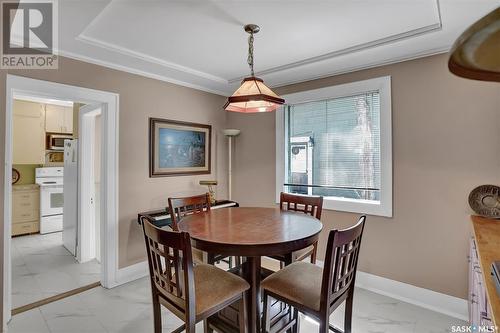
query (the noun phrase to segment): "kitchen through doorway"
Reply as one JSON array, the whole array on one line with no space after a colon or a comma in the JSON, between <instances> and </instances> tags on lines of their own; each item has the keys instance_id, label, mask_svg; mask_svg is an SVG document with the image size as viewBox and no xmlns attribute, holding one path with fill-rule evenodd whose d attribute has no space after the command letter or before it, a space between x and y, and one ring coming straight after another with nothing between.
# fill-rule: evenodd
<instances>
[{"instance_id":1,"label":"kitchen through doorway","mask_svg":"<svg viewBox=\"0 0 500 333\"><path fill-rule=\"evenodd\" d=\"M17 76L8 74L6 87L5 138L4 236L2 240L4 249L3 266L3 331L12 316L36 306L47 303L100 284L107 289L124 283L126 276L118 267L118 167L118 94L75 86ZM91 171L99 176L89 188L89 193L82 193L82 151L89 151L82 148L79 140L94 142L95 156L91 157L95 166ZM84 108L99 108L100 112L94 112L94 131L82 131L80 115ZM18 101L30 104L26 111L17 111ZM72 249L65 241L69 235L77 236ZM92 211L86 208L88 202L82 204L82 198L91 198ZM65 228L71 220L75 227L73 231L65 232ZM91 221L80 218L83 212L95 218ZM72 159L65 160L64 155L65 148ZM50 128L58 116L60 124ZM37 156L31 159L19 158L26 155ZM24 148L20 155L16 151L17 146ZM79 108L77 112L70 111L71 106ZM68 167L65 162L76 163L73 167ZM57 109L57 116L50 113L52 109ZM72 208L66 208L67 204L73 204ZM19 185L21 192L16 194ZM72 185L75 191L70 191Z\"/></svg>"},{"instance_id":2,"label":"kitchen through doorway","mask_svg":"<svg viewBox=\"0 0 500 333\"><path fill-rule=\"evenodd\" d=\"M100 251L100 210L99 199L101 160L100 150L101 144L100 107L94 117L91 130L86 130L83 138L79 135L80 119L80 112L89 108L85 104L54 98L50 99L18 94L13 97L13 161L11 257L12 269L12 285L11 292L13 313L17 313L43 302L83 287L98 285L101 279ZM91 155L84 157L92 161L90 167L93 186L80 186L81 155L79 141L92 143ZM80 198L89 198L92 202L91 219L81 219Z\"/></svg>"}]
</instances>

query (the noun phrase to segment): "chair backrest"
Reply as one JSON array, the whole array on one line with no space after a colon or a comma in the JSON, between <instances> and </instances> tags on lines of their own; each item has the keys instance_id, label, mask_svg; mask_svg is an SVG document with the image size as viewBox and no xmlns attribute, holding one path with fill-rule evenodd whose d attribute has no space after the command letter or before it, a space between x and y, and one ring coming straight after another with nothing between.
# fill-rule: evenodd
<instances>
[{"instance_id":1,"label":"chair backrest","mask_svg":"<svg viewBox=\"0 0 500 333\"><path fill-rule=\"evenodd\" d=\"M321 297L321 310L329 309L335 301L349 291L353 291L362 236L366 217L361 215L357 224L349 228L342 230L332 230L329 234L323 273Z\"/></svg>"},{"instance_id":2,"label":"chair backrest","mask_svg":"<svg viewBox=\"0 0 500 333\"><path fill-rule=\"evenodd\" d=\"M146 246L153 296L159 295L168 303L168 307L173 313L182 318L191 317L195 315L195 299L193 266L192 251L189 233L183 232L169 231L161 229L153 225L150 217L146 216L142 216L141 218Z\"/></svg>"},{"instance_id":3,"label":"chair backrest","mask_svg":"<svg viewBox=\"0 0 500 333\"><path fill-rule=\"evenodd\" d=\"M172 230L178 230L177 225L182 218L187 215L208 211L211 209L209 195L210 194L206 193L202 195L193 196L189 197L169 198L168 201L170 214L172 222Z\"/></svg>"},{"instance_id":4,"label":"chair backrest","mask_svg":"<svg viewBox=\"0 0 500 333\"><path fill-rule=\"evenodd\" d=\"M321 219L323 200L323 196L313 196L293 194L281 192L280 197L280 209L283 210L297 211L306 213L315 217L318 219Z\"/></svg>"}]
</instances>

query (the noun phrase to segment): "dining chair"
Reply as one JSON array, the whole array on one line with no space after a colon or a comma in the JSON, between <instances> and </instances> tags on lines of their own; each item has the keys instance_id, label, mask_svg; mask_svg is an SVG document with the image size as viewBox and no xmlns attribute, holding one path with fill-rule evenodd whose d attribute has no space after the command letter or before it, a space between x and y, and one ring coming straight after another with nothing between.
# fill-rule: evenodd
<instances>
[{"instance_id":1,"label":"dining chair","mask_svg":"<svg viewBox=\"0 0 500 333\"><path fill-rule=\"evenodd\" d=\"M318 219L321 219L323 200L323 196L317 196L293 194L281 192L280 197L280 209L282 210L302 212L310 215ZM289 254L272 256L272 258L279 260L281 264L281 266L290 264L292 262L301 261L310 256L310 262L315 265L317 257L317 242L308 247Z\"/></svg>"},{"instance_id":2,"label":"dining chair","mask_svg":"<svg viewBox=\"0 0 500 333\"><path fill-rule=\"evenodd\" d=\"M220 269L212 265L201 264L193 265L191 241L188 233L161 229L153 225L146 215L141 218L146 246L151 284L154 320L154 333L162 333L161 304L185 323L173 332L177 333L184 331L188 333L194 333L196 323L204 320L205 332L211 332L208 323L209 317L235 302L239 302L239 322L240 332L245 332L246 322L245 312L246 302L245 295L250 286L245 280L236 275Z\"/></svg>"},{"instance_id":3,"label":"dining chair","mask_svg":"<svg viewBox=\"0 0 500 333\"><path fill-rule=\"evenodd\" d=\"M188 215L199 213L206 211L210 211L211 207L210 203L209 194L205 192L205 194L187 197L168 198L168 202L170 214L172 222L172 230L178 230L177 225L182 218Z\"/></svg>"},{"instance_id":4,"label":"dining chair","mask_svg":"<svg viewBox=\"0 0 500 333\"><path fill-rule=\"evenodd\" d=\"M168 203L172 224L172 228L174 231L178 231L178 224L182 219L184 217L188 215L201 213L212 210L211 209L209 193L205 193L205 194L187 197L168 198ZM207 253L205 258L204 252L193 247L193 256L195 263L206 263L213 264L227 258L217 254ZM230 268L232 267L232 259L230 256L227 261Z\"/></svg>"},{"instance_id":5,"label":"dining chair","mask_svg":"<svg viewBox=\"0 0 500 333\"><path fill-rule=\"evenodd\" d=\"M324 268L307 262L297 261L271 275L262 282L264 308L263 323L264 332L270 332L270 307L269 297L287 304L293 308L293 314L292 318L293 332L298 332L299 320L298 311L320 321L319 333L326 333L330 330L337 333L352 333L352 310L356 272L362 236L366 218L362 215L356 225L343 230L333 230L329 232ZM329 323L330 314L345 300L344 332Z\"/></svg>"}]
</instances>

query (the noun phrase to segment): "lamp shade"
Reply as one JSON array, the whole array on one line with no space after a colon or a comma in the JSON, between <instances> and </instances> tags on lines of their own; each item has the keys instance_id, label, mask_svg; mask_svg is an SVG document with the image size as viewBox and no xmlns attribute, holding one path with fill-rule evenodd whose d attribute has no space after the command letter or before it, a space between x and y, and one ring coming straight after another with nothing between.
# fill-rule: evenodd
<instances>
[{"instance_id":1,"label":"lamp shade","mask_svg":"<svg viewBox=\"0 0 500 333\"><path fill-rule=\"evenodd\" d=\"M475 23L464 32L457 40L451 50L448 65L451 72L459 76L471 79L500 82L500 6Z\"/></svg>"},{"instance_id":2,"label":"lamp shade","mask_svg":"<svg viewBox=\"0 0 500 333\"><path fill-rule=\"evenodd\" d=\"M264 83L262 79L252 76L253 77L248 77L243 80L240 87L228 99L228 100L223 108L227 111L246 113L267 112L275 111L280 105L284 104L285 101L276 94L268 87Z\"/></svg>"}]
</instances>

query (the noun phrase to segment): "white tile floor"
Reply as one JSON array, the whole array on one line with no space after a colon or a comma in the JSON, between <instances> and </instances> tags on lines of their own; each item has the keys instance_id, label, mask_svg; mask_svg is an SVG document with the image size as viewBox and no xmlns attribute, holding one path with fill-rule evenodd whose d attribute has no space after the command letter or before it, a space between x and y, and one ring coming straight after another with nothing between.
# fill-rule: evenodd
<instances>
[{"instance_id":1,"label":"white tile floor","mask_svg":"<svg viewBox=\"0 0 500 333\"><path fill-rule=\"evenodd\" d=\"M79 264L73 256L62 246L62 232L41 235L40 234L16 237L12 238L11 248L12 264L12 304L14 308L24 305L92 283L100 281L100 265L95 261Z\"/></svg>"},{"instance_id":2,"label":"white tile floor","mask_svg":"<svg viewBox=\"0 0 500 333\"><path fill-rule=\"evenodd\" d=\"M99 287L71 297L14 316L8 327L8 333L60 332L65 333L94 332L148 333L153 332L153 326L150 287L148 278L144 278L109 290ZM357 289L355 295L353 325L353 333L438 333L451 332L451 325L467 325L463 321L390 298L361 289ZM181 324L180 320L163 308L163 332L170 332ZM317 325L303 318L301 322L301 333L317 332ZM342 327L343 310L339 309L331 316L331 323ZM196 331L203 332L201 323Z\"/></svg>"}]
</instances>

